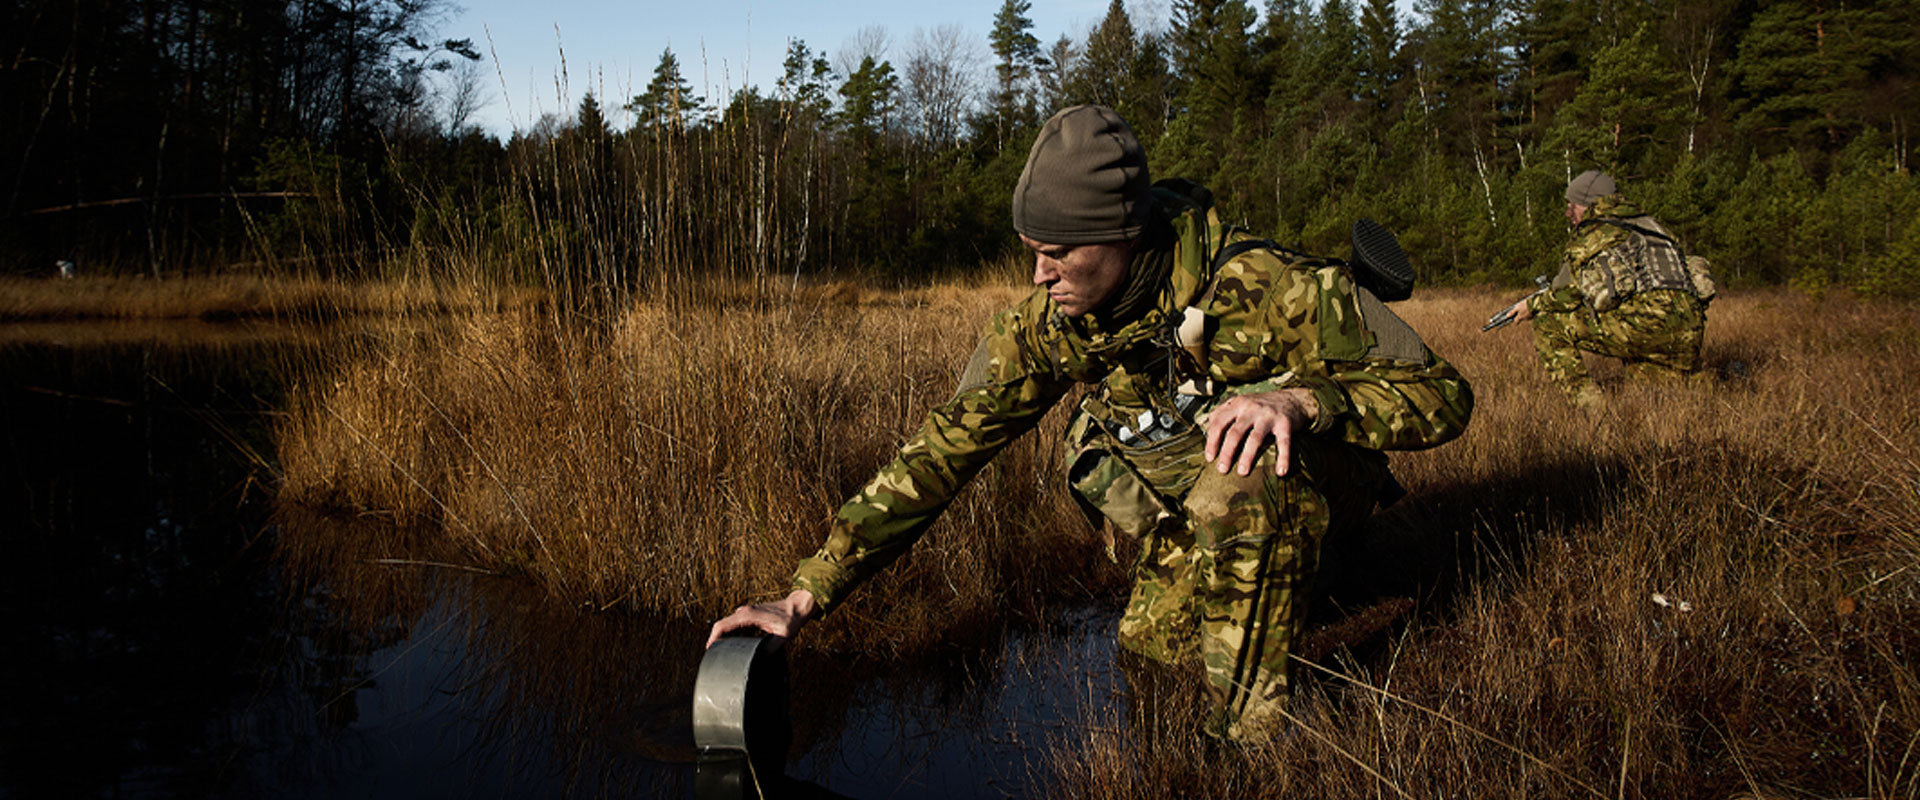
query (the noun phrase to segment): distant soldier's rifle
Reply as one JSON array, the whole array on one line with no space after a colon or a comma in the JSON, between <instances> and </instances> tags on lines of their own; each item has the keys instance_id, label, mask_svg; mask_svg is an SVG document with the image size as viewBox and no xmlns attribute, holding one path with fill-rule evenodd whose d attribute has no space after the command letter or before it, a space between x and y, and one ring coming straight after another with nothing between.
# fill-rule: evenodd
<instances>
[{"instance_id":1,"label":"distant soldier's rifle","mask_svg":"<svg viewBox=\"0 0 1920 800\"><path fill-rule=\"evenodd\" d=\"M1508 306L1490 317L1482 327L1482 333L1503 327L1515 321L1514 306L1531 299L1536 296L1549 292L1553 287L1551 279L1545 275L1539 275L1534 278L1537 289L1516 303Z\"/></svg>"}]
</instances>

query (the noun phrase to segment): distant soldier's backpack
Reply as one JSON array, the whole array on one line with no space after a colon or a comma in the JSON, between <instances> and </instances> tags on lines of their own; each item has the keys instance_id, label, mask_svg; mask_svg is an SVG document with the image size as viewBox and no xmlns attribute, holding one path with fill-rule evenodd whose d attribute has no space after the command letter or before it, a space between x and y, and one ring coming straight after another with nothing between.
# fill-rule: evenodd
<instances>
[{"instance_id":1,"label":"distant soldier's backpack","mask_svg":"<svg viewBox=\"0 0 1920 800\"><path fill-rule=\"evenodd\" d=\"M1595 269L1580 270L1573 277L1593 310L1604 312L1616 307L1622 300L1642 292L1657 290L1686 291L1704 300L1711 296L1712 286L1710 275L1706 279L1706 294L1702 294L1698 275L1705 275L1705 259L1700 260L1701 272L1695 273L1693 261L1685 255L1677 242L1650 217L1639 217L1629 220L1607 217L1596 217L1582 221L1579 227L1603 224L1616 227L1626 232L1626 240L1597 255Z\"/></svg>"},{"instance_id":2,"label":"distant soldier's backpack","mask_svg":"<svg viewBox=\"0 0 1920 800\"><path fill-rule=\"evenodd\" d=\"M1710 262L1703 256L1693 255L1686 258L1686 266L1693 288L1694 295L1703 302L1711 301L1717 295L1717 286L1711 272Z\"/></svg>"}]
</instances>

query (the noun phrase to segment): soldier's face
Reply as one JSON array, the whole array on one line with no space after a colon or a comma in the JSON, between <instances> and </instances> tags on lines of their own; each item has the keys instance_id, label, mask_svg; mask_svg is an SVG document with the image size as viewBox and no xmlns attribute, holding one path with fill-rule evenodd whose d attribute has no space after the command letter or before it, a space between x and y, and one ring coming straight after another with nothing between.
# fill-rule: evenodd
<instances>
[{"instance_id":1,"label":"soldier's face","mask_svg":"<svg viewBox=\"0 0 1920 800\"><path fill-rule=\"evenodd\" d=\"M1589 209L1589 206L1577 204L1569 201L1566 206L1565 214L1570 224L1577 225L1582 221L1586 213Z\"/></svg>"},{"instance_id":2,"label":"soldier's face","mask_svg":"<svg viewBox=\"0 0 1920 800\"><path fill-rule=\"evenodd\" d=\"M1132 253L1138 240L1097 244L1057 245L1040 242L1021 234L1021 241L1035 253L1034 284L1046 287L1049 295L1066 315L1078 317L1097 309L1113 296L1125 282Z\"/></svg>"}]
</instances>

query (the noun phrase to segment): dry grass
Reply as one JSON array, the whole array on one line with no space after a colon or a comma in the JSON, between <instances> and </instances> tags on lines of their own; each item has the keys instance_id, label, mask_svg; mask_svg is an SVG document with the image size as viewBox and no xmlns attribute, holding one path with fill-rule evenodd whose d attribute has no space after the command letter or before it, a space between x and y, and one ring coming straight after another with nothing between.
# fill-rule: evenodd
<instances>
[{"instance_id":1,"label":"dry grass","mask_svg":"<svg viewBox=\"0 0 1920 800\"><path fill-rule=\"evenodd\" d=\"M1478 321L1508 298L1482 291L1429 291L1402 312L1474 380L1479 408L1464 439L1430 452L1395 456L1396 470L1414 494L1330 557L1326 584L1348 608L1416 608L1394 631L1309 648L1297 734L1269 748L1217 750L1198 737L1190 681L1138 687L1132 720L1088 720L1084 735L1055 743L1061 792L1076 796L1543 797L1916 796L1920 782L1920 430L1912 388L1920 378L1920 329L1911 308L1783 294L1728 296L1712 308L1706 357L1719 378L1694 387L1625 385L1600 364L1612 401L1598 414L1575 413L1542 380L1524 329L1479 335ZM846 285L809 288L781 302L744 289L733 300L634 307L604 334L582 334L535 314L480 317L443 331L377 337L323 383L303 387L279 435L288 503L401 520L430 532L358 547L524 574L576 607L635 607L707 620L742 599L780 594L794 561L816 548L831 514L949 392L981 322L1018 292L961 287L884 295ZM1059 487L1058 412L981 476L918 548L806 640L809 649L883 659L986 642L1007 617L1040 617L1055 602L1113 602L1126 584Z\"/></svg>"},{"instance_id":2,"label":"dry grass","mask_svg":"<svg viewBox=\"0 0 1920 800\"><path fill-rule=\"evenodd\" d=\"M533 297L526 292L480 288L471 282L443 285L421 282L380 282L352 283L313 279L234 277L185 278L161 281L135 277L78 278L73 280L0 278L0 321L36 321L98 319L145 320L178 319L220 320L280 318L311 320L377 315L421 315L463 311L491 311L532 302Z\"/></svg>"},{"instance_id":3,"label":"dry grass","mask_svg":"<svg viewBox=\"0 0 1920 800\"><path fill-rule=\"evenodd\" d=\"M746 599L783 593L794 563L817 548L832 514L919 425L927 408L946 398L986 316L1018 296L1016 292L940 289L880 295L840 285L810 288L788 303L636 306L606 334L580 334L536 316L478 317L437 333L387 337L332 374L327 385L298 387L292 413L278 435L288 502L437 525L445 531L439 558L529 575L569 602L601 609L625 605L710 619ZM838 613L846 624L822 627L814 645L888 656L989 636L1008 614L1035 617L1050 602L1116 590L1124 584L1067 497L1055 491L1063 413L1054 415L979 478L912 556ZM1059 552L1059 559L1035 564L1032 552Z\"/></svg>"},{"instance_id":4,"label":"dry grass","mask_svg":"<svg viewBox=\"0 0 1920 800\"><path fill-rule=\"evenodd\" d=\"M1920 435L1912 389L1920 378L1920 326L1909 308L1778 294L1726 298L1711 310L1706 358L1722 378L1694 388L1611 384L1610 405L1592 416L1567 408L1540 378L1524 330L1479 336L1467 323L1498 303L1492 296L1461 293L1414 306L1406 316L1475 380L1478 406L1471 431L1456 444L1395 460L1414 497L1376 518L1358 549L1372 575L1342 584L1361 598L1405 594L1422 602L1414 623L1387 641L1363 642L1312 665L1296 705L1297 731L1274 746L1224 752L1198 742L1192 697L1179 689L1150 691L1132 720L1090 725L1085 738L1058 743L1054 759L1066 795L1096 797L1237 796L1260 797L1914 797L1920 785Z\"/></svg>"}]
</instances>

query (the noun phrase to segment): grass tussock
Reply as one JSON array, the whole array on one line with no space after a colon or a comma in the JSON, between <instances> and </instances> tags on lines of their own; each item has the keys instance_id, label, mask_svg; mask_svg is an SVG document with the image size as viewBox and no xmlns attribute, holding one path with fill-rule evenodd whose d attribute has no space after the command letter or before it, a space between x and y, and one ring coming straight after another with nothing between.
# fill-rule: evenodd
<instances>
[{"instance_id":1,"label":"grass tussock","mask_svg":"<svg viewBox=\"0 0 1920 800\"><path fill-rule=\"evenodd\" d=\"M1394 461L1412 496L1376 516L1357 540L1328 544L1326 631L1308 640L1295 732L1266 747L1220 749L1201 738L1191 680L1141 683L1128 719L1095 719L1055 744L1051 763L1064 796L1914 797L1920 787L1920 417L1911 387L1920 381L1920 325L1909 307L1780 293L1728 296L1711 308L1706 353L1709 378L1688 386L1626 384L1610 361L1594 365L1611 399L1600 412L1576 412L1541 377L1525 328L1480 335L1478 321L1510 298L1480 291L1428 291L1400 311L1476 384L1476 419L1461 441ZM817 547L831 514L950 391L983 320L1018 293L956 286L887 295L847 285L808 288L779 303L750 291L733 301L635 306L602 334L580 333L537 314L476 317L438 331L373 338L325 383L303 386L278 435L288 503L398 521L427 532L355 547L523 574L577 607L631 606L707 620L742 600L781 594L794 561ZM981 642L1006 617L1042 615L1053 601L1116 602L1126 583L1061 488L1058 443L1064 408L982 474L918 548L807 639L807 648L881 658Z\"/></svg>"},{"instance_id":2,"label":"grass tussock","mask_svg":"<svg viewBox=\"0 0 1920 800\"><path fill-rule=\"evenodd\" d=\"M154 280L137 277L95 277L66 280L15 278L0 278L0 322L107 319L126 320L196 320L283 319L316 320L368 316L429 315L456 312L496 311L511 306L530 304L535 297L527 292L462 285L438 285L422 282L347 282L310 279L227 276Z\"/></svg>"},{"instance_id":3,"label":"grass tussock","mask_svg":"<svg viewBox=\"0 0 1920 800\"><path fill-rule=\"evenodd\" d=\"M818 547L835 507L854 493L952 390L982 323L1017 292L932 289L877 297L850 286L811 287L787 304L637 305L603 334L580 334L535 315L477 317L435 332L378 339L321 385L303 386L278 437L285 474L283 501L444 530L436 558L527 575L568 601L591 608L636 607L710 619L744 600L782 595L794 563ZM838 613L846 623L818 628L817 646L893 654L989 635L1009 615L1035 617L1050 602L1116 590L1125 583L1068 497L1056 491L1063 414L1055 414L981 475L916 552ZM1038 564L1034 552L1059 554Z\"/></svg>"}]
</instances>

